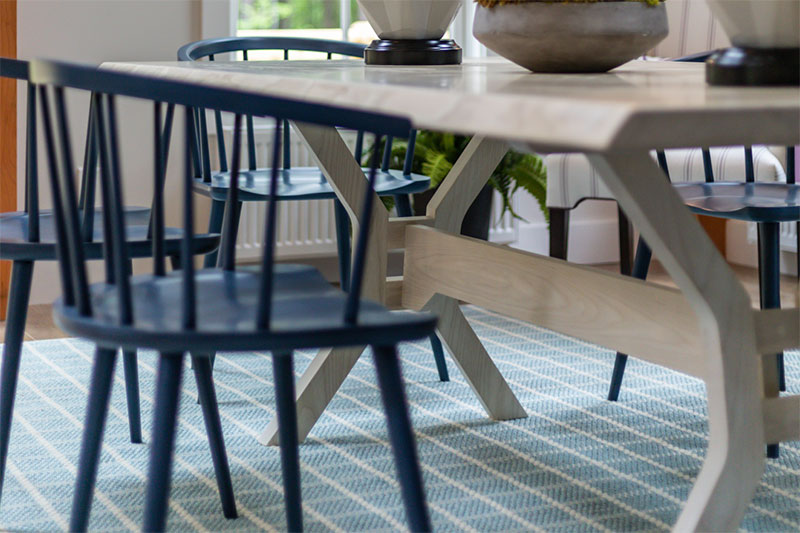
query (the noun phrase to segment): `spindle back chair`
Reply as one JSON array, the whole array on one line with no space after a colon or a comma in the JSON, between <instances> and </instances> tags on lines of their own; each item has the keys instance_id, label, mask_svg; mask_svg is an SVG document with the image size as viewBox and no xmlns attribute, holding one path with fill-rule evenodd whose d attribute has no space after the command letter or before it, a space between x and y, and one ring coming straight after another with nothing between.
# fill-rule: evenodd
<instances>
[{"instance_id":1,"label":"spindle back chair","mask_svg":"<svg viewBox=\"0 0 800 533\"><path fill-rule=\"evenodd\" d=\"M55 62L37 61L31 65L31 77L39 84L51 182L57 202L59 264L64 288L63 297L53 306L56 319L68 333L93 340L100 346L96 354L71 523L71 529L86 530L116 352L108 347L151 348L160 352L150 460L144 512L144 530L163 530L166 519L176 421L184 354L191 353L225 516L237 516L208 357L199 355L218 350L235 351L268 350L272 353L288 530L302 530L302 523L292 351L300 348L371 345L410 527L425 532L430 526L395 344L424 337L434 331L435 318L426 314L390 312L376 303L360 299L370 226L366 225L358 232L350 289L346 294L331 287L314 268L275 263L276 202L268 204L260 272L237 270L232 224L225 224L221 268L196 270L191 258L194 236L193 178L191 155L195 108L217 109L236 115L231 169L232 183L238 184L242 115L271 117L276 121L272 158L275 164L280 156L282 120L299 121L325 126L361 129L377 136L402 135L411 125L403 118L132 75ZM154 185L152 245L153 274L134 276L125 267L129 253L121 220L122 184L115 102L120 96L152 101L154 112ZM102 194L110 208L104 213L103 224L114 238L105 258L107 281L90 285L87 280L84 254L78 243L80 232L75 188L63 170L71 167L68 120L64 103L65 87L93 92ZM167 273L165 267L162 182L164 155L160 124L164 104L182 107L183 221L181 272ZM377 172L377 157L373 157L365 190L362 218L369 221L376 197L373 188ZM270 193L276 192L280 179L279 167L273 163L269 183ZM238 202L239 186L229 187L227 202Z\"/></svg>"},{"instance_id":2,"label":"spindle back chair","mask_svg":"<svg viewBox=\"0 0 800 533\"><path fill-rule=\"evenodd\" d=\"M0 76L26 82L25 191L23 211L0 214L0 260L12 260L12 270L0 381L0 493L3 486L24 333L35 261L56 261L56 234L60 230L55 209L43 209L39 183L37 93L35 85L29 82L29 65L26 61L0 58ZM77 206L79 233L76 243L86 259L96 260L102 258L107 245L105 229L101 223L102 210L96 207L97 153L94 147L94 130L90 119L82 165ZM151 251L148 240L150 209L145 207L124 206L121 215L129 242L130 259L150 256ZM123 355L129 423L130 438L133 443L141 443L141 429L136 351L125 350ZM218 236L204 236L195 241L191 253L206 254L218 245ZM165 245L167 254L172 257L179 255L177 231L169 227ZM71 166L66 175L71 180L76 168Z\"/></svg>"},{"instance_id":3,"label":"spindle back chair","mask_svg":"<svg viewBox=\"0 0 800 533\"><path fill-rule=\"evenodd\" d=\"M219 54L240 54L243 61L250 60L249 51L283 51L283 60L290 60L290 52L298 51L323 53L329 61L334 55L362 59L365 45L340 41L286 37L229 37L197 41L185 45L178 50L178 60L183 61L215 60ZM194 137L196 141L192 149L192 159L198 191L216 200L212 206L211 224L219 224L222 216L220 202L225 200L230 181L223 127L222 113L218 110L213 111L215 124L219 170L214 172L211 168L207 121L205 111L199 108L195 115ZM281 166L281 182L276 193L277 200L335 199L336 203L337 235L341 247L340 256L349 257L349 226L343 209L336 199L335 194L318 169L309 167L292 168L289 122L285 120L281 128L283 132ZM411 172L416 132L412 130L401 135L410 139L403 171L389 170L389 158L385 157L376 181L375 190L382 196L395 196L399 216L412 216L408 194L425 191L429 187L430 178ZM255 131L253 115L245 115L247 138L247 169L242 171L239 201L264 201L270 199L268 186L269 169L259 170L257 166ZM359 162L362 158L364 131L358 130L354 156ZM342 263L341 281L346 289L349 272L348 266ZM386 136L384 150L388 156L391 151L393 136ZM213 253L205 266L212 266L215 257Z\"/></svg>"},{"instance_id":4,"label":"spindle back chair","mask_svg":"<svg viewBox=\"0 0 800 533\"><path fill-rule=\"evenodd\" d=\"M282 126L281 179L274 194L269 189L270 168L258 168L255 126L253 116L245 114L247 157L247 169L240 169L240 181L237 202L226 206L227 192L231 182L223 124L223 112L217 109L212 110L215 126L218 169L212 171L206 111L202 109L195 109L191 152L196 192L211 198L208 232L221 232L227 209L233 212L227 219L238 229L243 202L263 202L275 197L278 201L333 199L340 286L346 291L349 287L352 263L351 226L347 212L317 167L293 167L292 162L289 120L284 120ZM233 55L249 62L251 52L280 51L285 62L293 60L293 52L324 54L328 61L336 56L347 58L363 58L365 45L343 41L289 37L260 37L253 36L207 39L186 44L178 50L178 61L215 61L223 54ZM387 135L383 147L383 157L374 188L379 196L393 196L398 216L413 216L409 195L427 190L430 186L430 177L412 172L416 131L412 128L407 134L407 149L401 170L389 169L394 136ZM441 381L449 381L449 375L442 344L435 334L430 337L434 358ZM361 163L364 150L364 130L357 130L354 152L355 159ZM205 267L216 266L219 260L216 250L206 256Z\"/></svg>"},{"instance_id":5,"label":"spindle back chair","mask_svg":"<svg viewBox=\"0 0 800 533\"><path fill-rule=\"evenodd\" d=\"M787 147L787 170L786 182L756 182L752 146L744 146L745 182L715 181L710 148L702 148L704 182L691 182L673 183L673 186L691 211L700 215L747 221L756 223L758 232L758 263L760 307L764 309L780 308L780 222L796 222L800 230L800 185L795 183L796 154L794 147ZM640 236L631 275L639 279L646 279L653 253ZM607 399L614 401L618 400L628 356L617 352ZM786 391L784 363L784 353L775 354L778 390ZM668 180L670 175L665 152L660 149L657 153L658 162ZM779 449L776 444L768 446L767 453L770 458L778 457ZM798 250L800 250L800 231L797 238ZM800 276L800 258L798 258L798 276Z\"/></svg>"}]
</instances>

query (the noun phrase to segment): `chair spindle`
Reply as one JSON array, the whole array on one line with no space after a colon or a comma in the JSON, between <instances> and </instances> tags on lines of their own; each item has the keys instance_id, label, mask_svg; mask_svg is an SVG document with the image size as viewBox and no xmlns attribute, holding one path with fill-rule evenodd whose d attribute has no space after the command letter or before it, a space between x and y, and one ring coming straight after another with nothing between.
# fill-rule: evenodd
<instances>
[{"instance_id":1,"label":"chair spindle","mask_svg":"<svg viewBox=\"0 0 800 533\"><path fill-rule=\"evenodd\" d=\"M277 219L277 201L273 200L277 197L278 180L279 172L277 163L281 148L281 127L282 123L281 119L276 119L272 159L270 185L270 197L266 219L266 226L264 242L264 250L262 258L259 303L257 314L256 327L263 330L270 330L274 269L274 254Z\"/></svg>"},{"instance_id":2,"label":"chair spindle","mask_svg":"<svg viewBox=\"0 0 800 533\"><path fill-rule=\"evenodd\" d=\"M192 108L185 107L184 121L185 133L184 159L183 210L183 233L181 241L182 303L182 317L183 327L192 330L196 328L196 315L194 261L192 253L192 242L194 230L193 225L194 210L193 205L193 178L191 170L191 140L193 133Z\"/></svg>"},{"instance_id":3,"label":"chair spindle","mask_svg":"<svg viewBox=\"0 0 800 533\"><path fill-rule=\"evenodd\" d=\"M40 105L42 113L42 122L46 148L51 189L54 200L53 211L58 222L55 226L57 251L59 258L59 272L62 286L63 300L66 305L75 306L76 302L76 288L74 284L73 273L76 269L73 263L73 259L69 251L68 236L63 204L59 199L64 198L57 160L57 152L53 135L51 115L46 87L42 86L40 90Z\"/></svg>"},{"instance_id":4,"label":"chair spindle","mask_svg":"<svg viewBox=\"0 0 800 533\"><path fill-rule=\"evenodd\" d=\"M203 181L207 183L211 182L211 176L210 153L207 140L208 138L208 132L206 114L206 108L198 108L197 111L199 117L200 133L202 141L200 144L203 170L202 168Z\"/></svg>"},{"instance_id":5,"label":"chair spindle","mask_svg":"<svg viewBox=\"0 0 800 533\"><path fill-rule=\"evenodd\" d=\"M660 167L669 179L669 170L665 152L662 150L657 150L657 161Z\"/></svg>"},{"instance_id":6,"label":"chair spindle","mask_svg":"<svg viewBox=\"0 0 800 533\"><path fill-rule=\"evenodd\" d=\"M39 242L40 238L38 187L38 162L36 120L36 87L28 82L27 95L27 119L26 156L26 211L28 215L28 242Z\"/></svg>"},{"instance_id":7,"label":"chair spindle","mask_svg":"<svg viewBox=\"0 0 800 533\"><path fill-rule=\"evenodd\" d=\"M57 202L61 203L64 224L69 245L69 255L71 260L73 284L76 298L75 302L80 314L84 316L91 316L91 306L88 296L88 280L84 260L79 227L79 215L75 202L77 197L71 171L74 167L72 160L72 153L68 135L69 131L67 119L63 88L56 88L54 93L56 120L59 135L62 140L60 144L60 168L57 175L60 182L60 195ZM43 94L42 103L46 107L48 103Z\"/></svg>"},{"instance_id":8,"label":"chair spindle","mask_svg":"<svg viewBox=\"0 0 800 533\"><path fill-rule=\"evenodd\" d=\"M109 210L111 219L111 235L104 238L112 240L113 260L116 287L118 292L119 314L120 324L130 324L133 320L133 314L130 283L130 259L125 228L122 187L121 168L119 154L118 132L116 116L115 97L110 94L105 96L106 110L101 108L97 110L101 115L101 119L98 123L103 127L102 113L107 113L107 139L106 152L108 159L106 165L107 172L102 185L109 188L110 205L104 205L104 213ZM101 138L106 137L101 134Z\"/></svg>"},{"instance_id":9,"label":"chair spindle","mask_svg":"<svg viewBox=\"0 0 800 533\"><path fill-rule=\"evenodd\" d=\"M246 119L248 152L248 166L249 170L254 171L257 169L255 137L253 116L248 114Z\"/></svg>"},{"instance_id":10,"label":"chair spindle","mask_svg":"<svg viewBox=\"0 0 800 533\"><path fill-rule=\"evenodd\" d=\"M87 129L81 188L81 199L79 204L79 208L82 212L82 233L83 239L87 242L91 242L93 238L95 217L95 204L97 181L97 147L95 143L95 136L93 132L94 124L93 116L94 114L94 99L90 99L89 122Z\"/></svg>"},{"instance_id":11,"label":"chair spindle","mask_svg":"<svg viewBox=\"0 0 800 533\"><path fill-rule=\"evenodd\" d=\"M224 212L225 219L223 225L223 236L222 241L224 248L222 251L222 269L231 271L235 269L236 228L238 227L237 221L238 215L238 190L240 169L241 147L241 137L242 115L236 113L234 123L234 136L232 149L231 174L231 183L228 189L228 195L226 204L228 208Z\"/></svg>"},{"instance_id":12,"label":"chair spindle","mask_svg":"<svg viewBox=\"0 0 800 533\"><path fill-rule=\"evenodd\" d=\"M290 128L288 120L283 120L283 168L287 170L291 169L291 158L290 135Z\"/></svg>"},{"instance_id":13,"label":"chair spindle","mask_svg":"<svg viewBox=\"0 0 800 533\"><path fill-rule=\"evenodd\" d=\"M355 148L354 153L355 158L359 165L361 165L361 161L363 156L363 142L364 134L363 130L358 130L357 133Z\"/></svg>"},{"instance_id":14,"label":"chair spindle","mask_svg":"<svg viewBox=\"0 0 800 533\"><path fill-rule=\"evenodd\" d=\"M702 153L704 169L705 180L708 184L714 182L713 167L709 148L703 148Z\"/></svg>"},{"instance_id":15,"label":"chair spindle","mask_svg":"<svg viewBox=\"0 0 800 533\"><path fill-rule=\"evenodd\" d=\"M755 176L753 155L753 151L751 146L747 146L744 148L745 160L745 180L747 183L751 183L755 182Z\"/></svg>"},{"instance_id":16,"label":"chair spindle","mask_svg":"<svg viewBox=\"0 0 800 533\"><path fill-rule=\"evenodd\" d=\"M388 135L384 146L383 157L381 167L381 171L385 172L389 170L391 160L391 156L393 137ZM376 144L374 149L378 150L377 149L378 144Z\"/></svg>"},{"instance_id":17,"label":"chair spindle","mask_svg":"<svg viewBox=\"0 0 800 533\"><path fill-rule=\"evenodd\" d=\"M151 213L151 222L149 231L152 242L153 264L153 272L155 276L166 276L164 232L164 197L163 193L164 173L163 154L162 150L164 142L161 137L162 128L161 121L162 107L160 102L154 102L154 192Z\"/></svg>"},{"instance_id":18,"label":"chair spindle","mask_svg":"<svg viewBox=\"0 0 800 533\"><path fill-rule=\"evenodd\" d=\"M410 175L412 172L416 139L417 133L416 129L412 129L409 133L407 144L406 153L403 168L403 175Z\"/></svg>"},{"instance_id":19,"label":"chair spindle","mask_svg":"<svg viewBox=\"0 0 800 533\"><path fill-rule=\"evenodd\" d=\"M346 304L344 319L346 323L354 324L357 319L360 302L369 233L369 229L375 194L374 189L377 174L378 162L378 152L377 148L381 143L380 135L376 135L375 142L370 164L368 186L364 199L364 204L361 218L362 222L359 228L356 249Z\"/></svg>"},{"instance_id":20,"label":"chair spindle","mask_svg":"<svg viewBox=\"0 0 800 533\"><path fill-rule=\"evenodd\" d=\"M110 189L103 184L107 183L110 165L107 158L107 140L105 134L105 128L100 125L103 115L98 111L102 105L103 96L98 93L92 93L93 110L92 115L93 133L93 141L99 162L101 179L101 194L104 207L102 220L104 238L103 243L105 277L107 283L114 284L116 277L113 261L113 241L108 237L113 234L112 227L112 221L109 209L112 203L110 195Z\"/></svg>"}]
</instances>

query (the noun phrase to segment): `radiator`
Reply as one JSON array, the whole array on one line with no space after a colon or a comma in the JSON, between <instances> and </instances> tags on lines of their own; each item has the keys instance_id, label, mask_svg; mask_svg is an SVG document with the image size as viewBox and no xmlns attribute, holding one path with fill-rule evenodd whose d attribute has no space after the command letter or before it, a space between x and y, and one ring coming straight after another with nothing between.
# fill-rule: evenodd
<instances>
[{"instance_id":1,"label":"radiator","mask_svg":"<svg viewBox=\"0 0 800 533\"><path fill-rule=\"evenodd\" d=\"M329 200L285 201L278 204L278 228L276 242L277 257L281 259L298 259L316 256L336 255L336 240L333 202ZM237 241L237 257L243 261L250 261L260 257L264 234L264 220L266 212L266 202L248 202L243 205ZM490 228L490 241L505 244L517 241L518 225L516 220L507 213L502 217L496 217L493 213L499 213L502 207L500 196L495 193L492 210L492 222ZM256 125L257 162L262 166L271 156L271 149L274 130L270 125ZM316 166L310 151L296 135L291 134L292 166ZM218 168L215 133L210 133L211 163L213 168ZM348 146L353 150L356 136L355 132L344 131L342 135ZM223 126L226 143L230 147L232 136L232 126Z\"/></svg>"}]
</instances>

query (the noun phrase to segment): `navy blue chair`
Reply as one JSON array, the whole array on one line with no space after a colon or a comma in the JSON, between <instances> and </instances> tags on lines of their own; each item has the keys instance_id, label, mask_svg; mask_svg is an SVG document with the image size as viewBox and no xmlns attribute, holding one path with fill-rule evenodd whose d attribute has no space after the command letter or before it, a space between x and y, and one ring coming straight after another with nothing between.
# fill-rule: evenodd
<instances>
[{"instance_id":1,"label":"navy blue chair","mask_svg":"<svg viewBox=\"0 0 800 533\"><path fill-rule=\"evenodd\" d=\"M178 61L214 61L219 54L240 54L244 62L249 60L249 51L283 51L283 60L289 60L292 51L324 53L329 61L335 56L363 58L365 45L343 41L286 37L229 37L197 41L182 46L178 52ZM332 199L334 204L340 279L340 286L346 291L349 285L351 249L351 229L348 214L317 167L293 167L291 163L290 131L288 121L283 122L283 146L279 185L275 198L279 201ZM214 111L219 169L211 169L206 112L195 110L195 144L191 151L195 180L195 191L212 199L208 232L221 232L226 203L227 191L231 182L224 139L222 113L218 110ZM389 169L393 136L386 137L382 163L376 178L375 189L379 196L393 196L399 217L413 216L409 195L427 190L430 185L430 177L411 172L416 131L412 129L408 134L408 148L402 170ZM250 114L245 119L247 135L247 169L241 171L239 199L237 205L227 207L235 210L234 225L238 227L243 202L264 202L271 198L268 185L271 169L257 167L254 120ZM448 382L449 378L443 347L435 333L430 339L440 380ZM363 149L363 131L358 131L354 157L361 162ZM205 267L217 266L218 257L215 250L206 256Z\"/></svg>"},{"instance_id":2,"label":"navy blue chair","mask_svg":"<svg viewBox=\"0 0 800 533\"><path fill-rule=\"evenodd\" d=\"M702 150L704 166L705 182L672 184L690 210L696 214L757 223L758 235L760 307L764 309L780 308L780 222L800 222L800 184L795 183L796 156L794 147L787 147L787 183L756 182L752 147L743 147L745 154L745 182L715 182L710 151L706 148ZM641 237L637 247L631 276L641 279L646 279L653 253ZM628 355L617 352L607 399L614 401L618 400ZM784 353L778 353L776 357L780 390L785 391ZM657 151L658 163L669 180L669 170L664 151ZM711 54L705 53L682 58L678 61L704 61ZM777 444L768 446L768 457L778 457L779 449ZM798 258L798 273L800 273L800 258ZM798 243L800 251L800 233L798 233Z\"/></svg>"},{"instance_id":3,"label":"navy blue chair","mask_svg":"<svg viewBox=\"0 0 800 533\"><path fill-rule=\"evenodd\" d=\"M27 118L25 182L25 205L23 211L0 214L0 259L13 261L0 382L0 492L3 487L23 338L35 261L56 261L57 216L53 209L40 209L37 152L36 92L33 85L27 84ZM78 211L82 252L87 259L101 259L107 244L104 239L105 228L101 223L102 211L95 208L97 158L92 142L88 142L83 164ZM125 207L122 212L123 221L130 244L130 259L150 256L151 251L146 239L149 229L150 209L145 207ZM131 442L140 443L141 439L137 359L135 350L126 350L123 354L130 436ZM18 80L29 81L28 62L0 57L0 76ZM216 248L218 237L205 237L196 239L191 253L204 254ZM178 230L168 229L165 247L169 256L178 256L180 243ZM91 125L88 134L89 141L94 140Z\"/></svg>"},{"instance_id":4,"label":"navy blue chair","mask_svg":"<svg viewBox=\"0 0 800 533\"><path fill-rule=\"evenodd\" d=\"M371 345L409 525L414 532L431 530L396 347L397 343L423 338L433 333L437 320L429 314L392 312L360 298L369 228L359 231L348 293L330 286L319 272L309 266L274 264L277 206L271 201L266 215L264 251L260 271L236 270L233 210L226 211L220 268L195 270L191 254L194 240L193 176L191 170L191 139L194 134L193 108L215 109L236 114L231 169L232 183L238 183L243 114L275 118L273 163L280 157L282 120L291 120L365 130L375 135L377 143L383 135L401 135L411 127L407 119L113 72L55 62L37 61L31 64L31 78L39 87L52 186L57 202L59 265L65 291L54 305L54 317L67 333L97 342L70 526L71 530L86 530L118 347L155 349L159 355L149 471L145 499L143 530L162 531L166 524L180 388L186 352L191 355L224 514L231 519L237 514L211 372L209 352L269 350L272 357L288 530L303 530L293 363L293 350L329 346ZM152 248L153 274L132 276L127 266L129 251L124 231L115 103L118 96L150 100L154 109L154 184ZM106 256L107 281L88 284L74 186L64 169L72 168L63 88L91 90L95 104L94 121L99 140L100 180L109 209L103 212L103 223L114 238ZM165 267L163 168L165 151L160 126L163 104L183 108L183 221L181 270L168 274ZM369 221L377 172L377 157L373 157L362 214ZM273 164L268 187L274 197L281 179L278 166ZM228 206L239 202L239 186L228 187Z\"/></svg>"}]
</instances>

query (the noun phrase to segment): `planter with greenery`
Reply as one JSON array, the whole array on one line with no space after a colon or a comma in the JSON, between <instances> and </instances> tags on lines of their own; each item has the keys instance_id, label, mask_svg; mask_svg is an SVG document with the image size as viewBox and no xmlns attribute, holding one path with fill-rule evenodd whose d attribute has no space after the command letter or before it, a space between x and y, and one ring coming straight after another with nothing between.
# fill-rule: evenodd
<instances>
[{"instance_id":1,"label":"planter with greenery","mask_svg":"<svg viewBox=\"0 0 800 533\"><path fill-rule=\"evenodd\" d=\"M475 0L478 4L473 25L473 33L477 40L500 55L530 70L538 72L605 72L645 53L665 38L668 33L666 9L661 0Z\"/></svg>"},{"instance_id":2,"label":"planter with greenery","mask_svg":"<svg viewBox=\"0 0 800 533\"><path fill-rule=\"evenodd\" d=\"M495 217L501 217L507 212L517 219L523 219L513 209L512 196L520 189L527 191L536 199L547 219L549 215L545 205L546 195L546 169L541 158L535 155L510 150L499 163L487 184L473 203L466 215L462 227L462 234L487 240L491 217L492 191L497 190L503 202L503 209ZM428 202L438 186L446 176L469 142L470 137L448 133L429 131L419 131L416 139L412 172L423 174L431 178L431 188L426 192L414 195L413 207L415 215L424 215ZM394 141L389 167L402 170L407 148L407 141Z\"/></svg>"}]
</instances>

